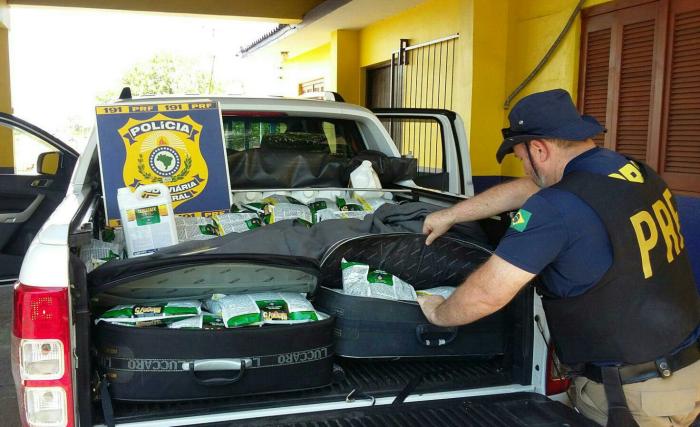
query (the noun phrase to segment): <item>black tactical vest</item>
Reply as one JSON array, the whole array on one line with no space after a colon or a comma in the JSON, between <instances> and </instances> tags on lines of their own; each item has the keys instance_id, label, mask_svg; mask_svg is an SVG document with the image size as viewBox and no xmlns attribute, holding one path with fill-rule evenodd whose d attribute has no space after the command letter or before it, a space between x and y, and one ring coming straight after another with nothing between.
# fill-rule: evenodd
<instances>
[{"instance_id":1,"label":"black tactical vest","mask_svg":"<svg viewBox=\"0 0 700 427\"><path fill-rule=\"evenodd\" d=\"M681 233L675 201L663 180L647 166L640 163L631 162L617 172L608 176L585 172L568 173L553 187L573 193L592 207L602 220L611 241L613 256L612 266L594 286L581 295L564 298L555 297L544 290L543 304L551 334L560 360L569 365L593 362L617 362L632 364L652 361L671 352L689 336L700 322L700 297L695 287L684 241ZM581 262L586 263L587 254L580 253Z\"/></svg>"}]
</instances>

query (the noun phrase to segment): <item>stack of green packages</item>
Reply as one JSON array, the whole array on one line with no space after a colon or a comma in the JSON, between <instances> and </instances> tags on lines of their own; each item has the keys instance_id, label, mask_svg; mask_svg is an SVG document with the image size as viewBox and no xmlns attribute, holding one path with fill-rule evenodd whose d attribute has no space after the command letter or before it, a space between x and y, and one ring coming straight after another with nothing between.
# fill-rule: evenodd
<instances>
[{"instance_id":1,"label":"stack of green packages","mask_svg":"<svg viewBox=\"0 0 700 427\"><path fill-rule=\"evenodd\" d=\"M170 323L192 317L198 316L202 314L200 301L178 301L174 302L127 305L120 305L106 311L95 321L96 324L100 322L105 322L118 324L126 326L134 326L138 327L167 325Z\"/></svg>"},{"instance_id":2,"label":"stack of green packages","mask_svg":"<svg viewBox=\"0 0 700 427\"><path fill-rule=\"evenodd\" d=\"M235 295L226 295L216 294L209 300L205 302L205 307L214 314L220 314L226 327L230 328L268 324L289 324L316 321L324 317L316 311L312 305L302 294L289 292L267 292Z\"/></svg>"}]
</instances>

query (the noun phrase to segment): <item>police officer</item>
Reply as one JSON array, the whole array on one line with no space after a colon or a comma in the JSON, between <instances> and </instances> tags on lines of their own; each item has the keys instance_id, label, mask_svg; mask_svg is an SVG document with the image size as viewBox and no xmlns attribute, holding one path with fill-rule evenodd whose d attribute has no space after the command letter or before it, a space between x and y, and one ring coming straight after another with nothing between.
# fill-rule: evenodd
<instances>
[{"instance_id":1,"label":"police officer","mask_svg":"<svg viewBox=\"0 0 700 427\"><path fill-rule=\"evenodd\" d=\"M518 102L509 114L510 127L503 130L504 139L496 154L499 162L510 152L521 160L528 178L516 179L490 189L452 207L427 216L423 229L428 245L457 222L470 221L517 209L507 232L491 258L473 274L446 300L436 296L418 298L425 316L435 325L454 326L473 322L502 308L537 275L550 332L558 356L575 377L575 406L591 420L612 426L651 426L690 425L700 412L700 298L695 286L673 197L662 179L646 165L609 150L597 147L591 138L605 130L593 117L579 115L567 91L559 89L529 95Z\"/></svg>"}]
</instances>

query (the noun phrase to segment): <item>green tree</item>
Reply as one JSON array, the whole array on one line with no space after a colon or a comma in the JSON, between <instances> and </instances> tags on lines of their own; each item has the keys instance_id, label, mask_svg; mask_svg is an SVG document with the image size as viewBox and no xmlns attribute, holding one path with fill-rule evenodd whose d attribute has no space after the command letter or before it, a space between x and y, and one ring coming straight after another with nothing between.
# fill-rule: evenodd
<instances>
[{"instance_id":1,"label":"green tree","mask_svg":"<svg viewBox=\"0 0 700 427\"><path fill-rule=\"evenodd\" d=\"M67 124L60 132L65 141L74 148L79 147L81 150L88 138L92 129L92 123L90 122L91 118L87 118L77 115L72 115L67 118Z\"/></svg>"},{"instance_id":2,"label":"green tree","mask_svg":"<svg viewBox=\"0 0 700 427\"><path fill-rule=\"evenodd\" d=\"M180 94L213 94L222 92L222 86L215 81L207 69L211 64L198 64L194 59L181 57L166 53L160 53L143 62L137 63L128 71L124 75L121 80L122 85L131 87L132 96ZM97 101L101 103L112 101L118 96L120 88L117 90L109 90L97 96Z\"/></svg>"}]
</instances>

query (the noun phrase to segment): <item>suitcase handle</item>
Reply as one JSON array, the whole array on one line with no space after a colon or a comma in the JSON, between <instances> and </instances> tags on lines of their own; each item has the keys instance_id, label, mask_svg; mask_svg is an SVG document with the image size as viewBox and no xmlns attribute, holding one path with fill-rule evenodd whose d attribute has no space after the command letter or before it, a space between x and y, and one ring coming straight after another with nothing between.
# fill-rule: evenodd
<instances>
[{"instance_id":1,"label":"suitcase handle","mask_svg":"<svg viewBox=\"0 0 700 427\"><path fill-rule=\"evenodd\" d=\"M205 386L220 386L233 384L242 378L246 369L252 366L252 360L247 358L245 359L212 359L198 360L191 362L187 362L183 363L183 368L190 371L196 382ZM197 372L210 372L213 371L238 371L238 374L232 378L213 378L203 379L197 376Z\"/></svg>"},{"instance_id":2,"label":"suitcase handle","mask_svg":"<svg viewBox=\"0 0 700 427\"><path fill-rule=\"evenodd\" d=\"M439 327L429 324L424 324L416 326L416 337L420 344L427 347L438 347L446 345L452 342L456 337L458 333L458 329L454 327L447 328Z\"/></svg>"}]
</instances>

